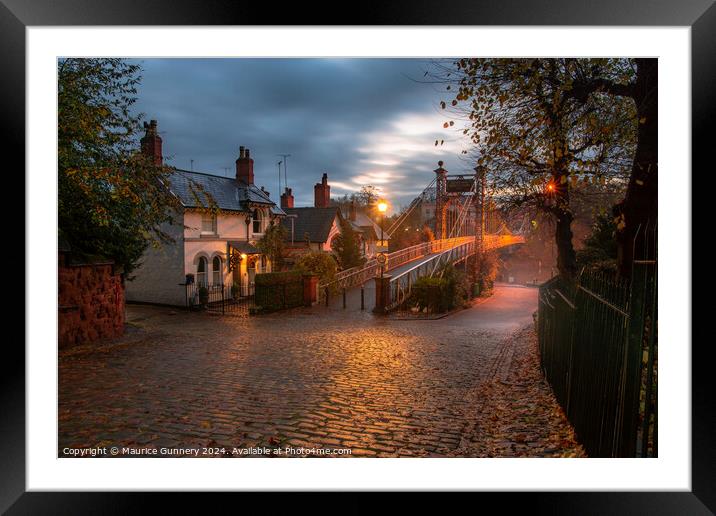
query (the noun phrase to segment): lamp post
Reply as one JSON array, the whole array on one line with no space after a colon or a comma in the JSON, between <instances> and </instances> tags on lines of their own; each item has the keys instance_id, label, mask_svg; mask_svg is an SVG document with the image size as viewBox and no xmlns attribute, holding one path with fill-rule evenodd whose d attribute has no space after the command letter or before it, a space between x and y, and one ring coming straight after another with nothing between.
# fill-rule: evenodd
<instances>
[{"instance_id":1,"label":"lamp post","mask_svg":"<svg viewBox=\"0 0 716 516\"><path fill-rule=\"evenodd\" d=\"M379 201L377 205L378 210L381 214L381 222L380 224L381 234L380 242L381 246L381 250L384 246L384 221L385 213L387 210L387 203L384 201ZM384 262L381 265L381 279L384 274Z\"/></svg>"}]
</instances>

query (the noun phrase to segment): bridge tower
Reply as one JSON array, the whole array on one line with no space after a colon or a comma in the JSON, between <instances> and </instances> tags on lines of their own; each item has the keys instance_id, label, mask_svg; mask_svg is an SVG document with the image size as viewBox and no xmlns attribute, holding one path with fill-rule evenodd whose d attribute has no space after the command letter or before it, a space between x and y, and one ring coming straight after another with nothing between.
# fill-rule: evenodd
<instances>
[{"instance_id":1,"label":"bridge tower","mask_svg":"<svg viewBox=\"0 0 716 516\"><path fill-rule=\"evenodd\" d=\"M436 173L436 200L435 215L436 219L435 228L435 239L443 239L447 238L447 214L448 202L446 190L447 180L447 171L443 167L443 161L438 161L438 168L433 171Z\"/></svg>"}]
</instances>

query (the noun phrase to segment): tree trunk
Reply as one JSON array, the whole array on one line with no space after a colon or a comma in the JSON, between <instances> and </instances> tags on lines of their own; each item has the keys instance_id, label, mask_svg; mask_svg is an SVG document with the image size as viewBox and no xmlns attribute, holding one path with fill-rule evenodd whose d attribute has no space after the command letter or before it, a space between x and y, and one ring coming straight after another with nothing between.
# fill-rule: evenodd
<instances>
[{"instance_id":1,"label":"tree trunk","mask_svg":"<svg viewBox=\"0 0 716 516\"><path fill-rule=\"evenodd\" d=\"M617 258L619 274L628 279L631 275L632 263L634 259L656 258L652 256L646 256L646 243L643 237L645 229L654 227L657 221L658 169L658 59L636 59L637 67L637 75L634 98L638 115L638 141L631 175L624 200L613 208L618 227L617 236L618 251Z\"/></svg>"},{"instance_id":2,"label":"tree trunk","mask_svg":"<svg viewBox=\"0 0 716 516\"><path fill-rule=\"evenodd\" d=\"M573 234L571 230L571 225L573 217L570 211L566 210L558 210L554 212L556 220L555 239L558 253L557 260L557 266L559 274L567 278L573 278L576 274L577 267L576 262L576 256L572 242Z\"/></svg>"}]
</instances>

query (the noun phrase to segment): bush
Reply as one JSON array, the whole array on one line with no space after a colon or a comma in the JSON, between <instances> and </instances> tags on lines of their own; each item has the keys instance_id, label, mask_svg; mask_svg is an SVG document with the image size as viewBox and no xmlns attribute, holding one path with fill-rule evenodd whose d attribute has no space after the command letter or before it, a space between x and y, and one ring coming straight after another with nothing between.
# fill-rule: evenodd
<instances>
[{"instance_id":1,"label":"bush","mask_svg":"<svg viewBox=\"0 0 716 516\"><path fill-rule=\"evenodd\" d=\"M499 267L499 260L497 254L493 251L488 251L477 257L475 278L479 291L481 295L488 295L492 292L493 285L498 273Z\"/></svg>"},{"instance_id":2,"label":"bush","mask_svg":"<svg viewBox=\"0 0 716 516\"><path fill-rule=\"evenodd\" d=\"M426 277L420 278L412 285L412 301L420 311L427 308L429 312L437 313L446 312L464 304L469 296L468 283L465 274L458 271L451 265L447 265L442 271L441 277Z\"/></svg>"},{"instance_id":3,"label":"bush","mask_svg":"<svg viewBox=\"0 0 716 516\"><path fill-rule=\"evenodd\" d=\"M330 253L317 251L313 251L304 255L297 261L295 270L303 274L311 274L319 276L319 282L325 284L334 280L337 270L337 265L336 261Z\"/></svg>"},{"instance_id":4,"label":"bush","mask_svg":"<svg viewBox=\"0 0 716 516\"><path fill-rule=\"evenodd\" d=\"M256 275L255 280L255 304L260 307L262 311L272 311L299 306L303 305L303 280L300 271L288 271L286 272L280 272L260 274Z\"/></svg>"},{"instance_id":5,"label":"bush","mask_svg":"<svg viewBox=\"0 0 716 516\"><path fill-rule=\"evenodd\" d=\"M447 305L444 293L446 281L442 278L430 277L422 277L415 281L412 287L411 299L411 303L415 305L421 311L426 309L430 312L437 313L447 311Z\"/></svg>"}]
</instances>

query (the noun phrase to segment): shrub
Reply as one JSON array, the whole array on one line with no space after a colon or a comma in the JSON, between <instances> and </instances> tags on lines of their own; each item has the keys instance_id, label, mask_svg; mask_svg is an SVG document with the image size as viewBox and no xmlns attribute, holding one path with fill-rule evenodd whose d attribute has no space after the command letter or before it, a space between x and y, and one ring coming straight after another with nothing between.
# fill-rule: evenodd
<instances>
[{"instance_id":1,"label":"shrub","mask_svg":"<svg viewBox=\"0 0 716 516\"><path fill-rule=\"evenodd\" d=\"M440 277L427 277L419 278L412 286L412 302L421 310L426 308L431 312L437 313L449 311L464 304L468 298L468 286L465 274L458 271L451 265L448 265L443 269Z\"/></svg>"},{"instance_id":2,"label":"shrub","mask_svg":"<svg viewBox=\"0 0 716 516\"><path fill-rule=\"evenodd\" d=\"M493 285L498 273L499 267L499 260L497 254L493 251L488 251L477 257L476 270L476 281L481 295L488 295L492 292Z\"/></svg>"},{"instance_id":3,"label":"shrub","mask_svg":"<svg viewBox=\"0 0 716 516\"><path fill-rule=\"evenodd\" d=\"M337 269L337 265L336 261L330 253L317 251L313 251L304 255L297 261L295 270L303 274L311 274L319 276L319 282L325 284L334 281Z\"/></svg>"},{"instance_id":4,"label":"shrub","mask_svg":"<svg viewBox=\"0 0 716 516\"><path fill-rule=\"evenodd\" d=\"M285 272L281 272L258 274L255 279L255 303L264 311L272 311L299 306L303 304L303 282L301 273L298 271L289 271Z\"/></svg>"},{"instance_id":5,"label":"shrub","mask_svg":"<svg viewBox=\"0 0 716 516\"><path fill-rule=\"evenodd\" d=\"M422 277L415 281L412 287L411 302L421 311L426 309L430 312L442 312L447 310L444 296L445 282L442 278L432 277Z\"/></svg>"}]
</instances>

